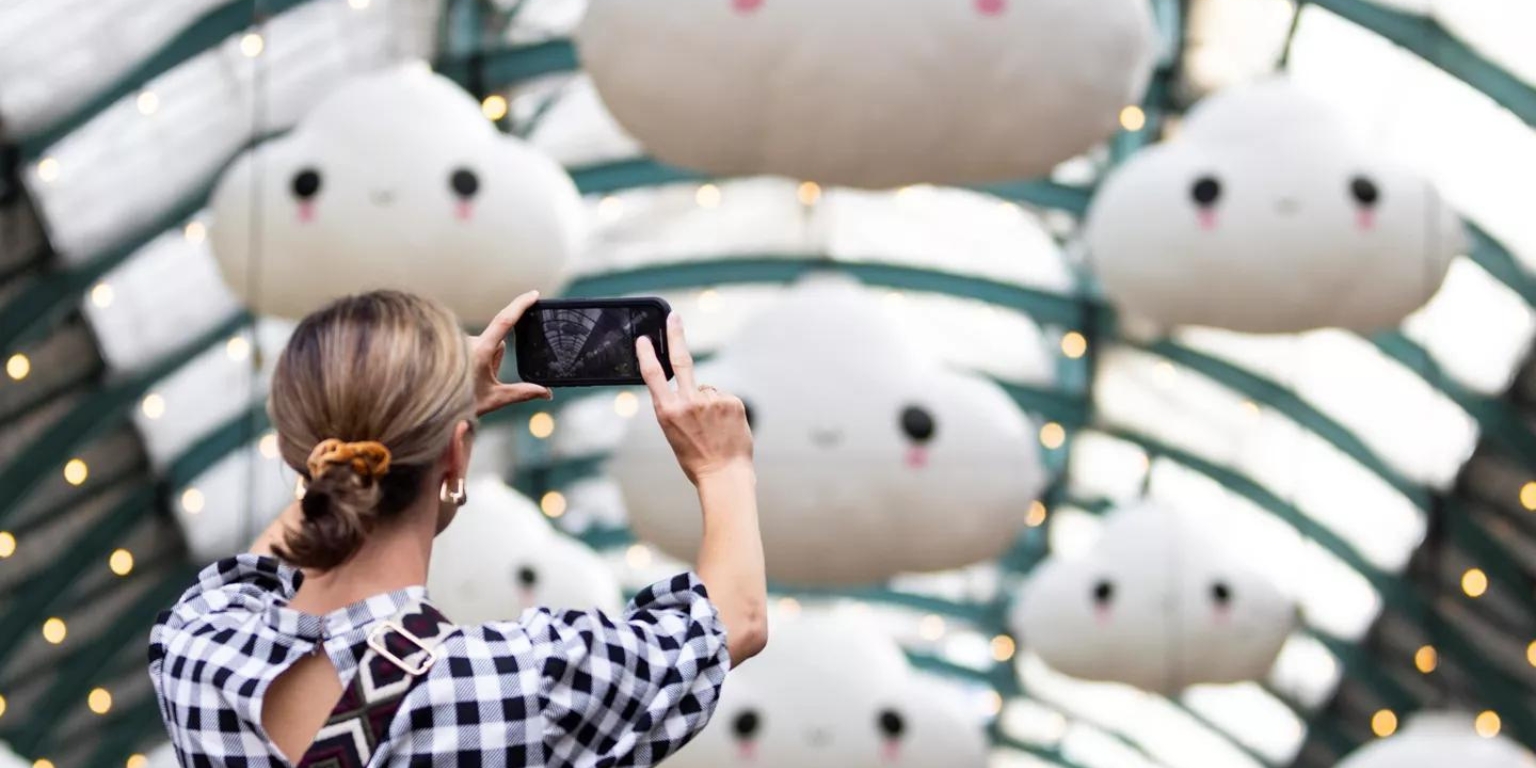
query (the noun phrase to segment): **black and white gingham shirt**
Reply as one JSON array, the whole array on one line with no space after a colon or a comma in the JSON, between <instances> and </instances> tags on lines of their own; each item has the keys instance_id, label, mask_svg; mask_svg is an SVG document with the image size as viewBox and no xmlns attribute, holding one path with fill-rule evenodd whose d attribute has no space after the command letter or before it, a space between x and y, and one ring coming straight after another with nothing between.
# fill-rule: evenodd
<instances>
[{"instance_id":1,"label":"black and white gingham shirt","mask_svg":"<svg viewBox=\"0 0 1536 768\"><path fill-rule=\"evenodd\" d=\"M697 576L684 574L643 589L619 620L597 612L530 610L517 621L465 626L442 641L439 660L404 700L370 766L649 766L676 751L705 726L715 707L729 666L724 629ZM272 746L260 724L263 697L270 683L290 664L322 644L345 686L355 675L369 628L425 594L423 586L379 595L320 618L287 607L302 580L302 573L269 557L245 555L211 564L173 608L162 615L151 633L149 668L166 726L184 767L285 768L290 763Z\"/></svg>"}]
</instances>

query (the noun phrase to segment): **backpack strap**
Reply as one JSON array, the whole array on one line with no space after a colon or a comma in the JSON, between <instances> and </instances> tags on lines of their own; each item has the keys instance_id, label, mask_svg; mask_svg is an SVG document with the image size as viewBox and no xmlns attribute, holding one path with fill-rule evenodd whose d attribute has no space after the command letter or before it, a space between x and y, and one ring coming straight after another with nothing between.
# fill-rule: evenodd
<instances>
[{"instance_id":1,"label":"backpack strap","mask_svg":"<svg viewBox=\"0 0 1536 768\"><path fill-rule=\"evenodd\" d=\"M366 768L385 736L402 702L440 658L439 647L444 640L458 629L429 602L418 600L408 604L392 618L375 624L367 634L365 651L359 660L357 672L303 758L297 764L297 768Z\"/></svg>"}]
</instances>

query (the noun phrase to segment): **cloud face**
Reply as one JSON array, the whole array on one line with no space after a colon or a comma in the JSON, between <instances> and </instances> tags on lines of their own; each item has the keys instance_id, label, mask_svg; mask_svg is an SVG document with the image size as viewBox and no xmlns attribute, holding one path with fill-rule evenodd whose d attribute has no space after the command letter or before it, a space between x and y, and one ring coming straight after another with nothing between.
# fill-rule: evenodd
<instances>
[{"instance_id":1,"label":"cloud face","mask_svg":"<svg viewBox=\"0 0 1536 768\"><path fill-rule=\"evenodd\" d=\"M1412 715L1403 729L1392 737L1372 742L1359 749L1338 764L1338 768L1443 768L1447 766L1461 766L1465 768L1529 768L1536 763L1536 756L1517 743L1505 737L1483 738L1475 731L1473 718L1469 715L1445 712L1427 712Z\"/></svg>"},{"instance_id":2,"label":"cloud face","mask_svg":"<svg viewBox=\"0 0 1536 768\"><path fill-rule=\"evenodd\" d=\"M1201 325L1253 333L1289 333L1336 326L1365 333L1395 326L1429 299L1439 287L1455 254L1465 246L1459 221L1428 183L1389 161L1381 151L1353 134L1342 118L1280 78L1222 91L1193 109L1178 137L1135 155L1103 183L1088 217L1087 236L1092 262L1108 296L1132 313L1166 326Z\"/></svg>"},{"instance_id":3,"label":"cloud face","mask_svg":"<svg viewBox=\"0 0 1536 768\"><path fill-rule=\"evenodd\" d=\"M291 133L245 153L224 175L213 197L212 246L227 283L258 312L298 318L341 294L382 287L410 290L444 301L468 323L484 324L515 295L528 289L557 290L579 243L584 214L577 191L562 167L518 140L498 133L466 92L420 65L404 65L351 80L322 101Z\"/></svg>"},{"instance_id":4,"label":"cloud face","mask_svg":"<svg viewBox=\"0 0 1536 768\"><path fill-rule=\"evenodd\" d=\"M456 624L515 620L528 608L545 607L578 610L597 608L615 613L623 606L618 580L598 556L583 545L553 531L532 502L494 478L484 478L468 484L469 499L435 543L428 583L430 598Z\"/></svg>"},{"instance_id":5,"label":"cloud face","mask_svg":"<svg viewBox=\"0 0 1536 768\"><path fill-rule=\"evenodd\" d=\"M795 617L776 616L773 621L773 637L764 653L733 673L709 726L691 743L666 763L671 768L800 768L835 765L839 768L980 768L985 765L986 745L979 717L969 717L931 684L916 678L893 640L873 633L864 622L812 612Z\"/></svg>"},{"instance_id":6,"label":"cloud face","mask_svg":"<svg viewBox=\"0 0 1536 768\"><path fill-rule=\"evenodd\" d=\"M901 572L951 569L997 556L1013 542L1044 479L1033 427L999 386L978 376L945 369L902 336L893 316L856 283L820 276L799 285L782 302L749 321L715 359L699 368L697 379L741 396L749 408L755 440L760 516L770 578L792 584L829 585L874 582ZM687 560L695 556L702 532L696 495L683 478L653 419L635 419L611 464L636 533L672 556Z\"/></svg>"},{"instance_id":7,"label":"cloud face","mask_svg":"<svg viewBox=\"0 0 1536 768\"><path fill-rule=\"evenodd\" d=\"M666 3L594 0L577 34L583 64L614 117L658 159L718 174L775 174L832 184L878 188L923 182L961 184L1037 176L1113 134L1120 109L1138 101L1154 60L1154 33L1148 4L1139 0L894 0L676 0Z\"/></svg>"},{"instance_id":8,"label":"cloud face","mask_svg":"<svg viewBox=\"0 0 1536 768\"><path fill-rule=\"evenodd\" d=\"M1267 673L1295 622L1295 609L1276 587L1232 558L1205 535L1199 520L1145 502L1118 511L1106 522L1096 547L1084 557L1066 561L1055 555L1044 563L1027 584L1015 619L1025 645L1058 672L1083 679L1124 683L1149 691L1172 694L1196 683L1229 683L1261 678Z\"/></svg>"}]
</instances>

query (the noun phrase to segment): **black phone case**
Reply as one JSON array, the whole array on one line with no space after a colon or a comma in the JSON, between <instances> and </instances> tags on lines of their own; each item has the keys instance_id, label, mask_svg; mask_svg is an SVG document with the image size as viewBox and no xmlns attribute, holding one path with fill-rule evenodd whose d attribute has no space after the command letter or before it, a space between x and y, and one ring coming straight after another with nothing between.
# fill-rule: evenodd
<instances>
[{"instance_id":1,"label":"black phone case","mask_svg":"<svg viewBox=\"0 0 1536 768\"><path fill-rule=\"evenodd\" d=\"M580 299L556 299L536 301L513 328L513 344L514 354L518 359L518 374L522 381L549 387L576 387L621 386L644 384L643 377L592 378L545 380L529 376L521 362L529 356L522 353L525 346L535 335L528 326L536 314L536 310L623 307L653 307L659 309L663 322L656 353L667 379L671 380L673 376L665 324L671 310L669 303L659 297Z\"/></svg>"}]
</instances>

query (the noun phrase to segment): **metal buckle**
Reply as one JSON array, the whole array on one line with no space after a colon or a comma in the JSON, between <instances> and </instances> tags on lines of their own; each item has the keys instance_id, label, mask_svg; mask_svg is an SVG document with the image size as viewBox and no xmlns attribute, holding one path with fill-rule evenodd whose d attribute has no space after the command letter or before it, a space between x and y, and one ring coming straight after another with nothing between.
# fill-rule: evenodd
<instances>
[{"instance_id":1,"label":"metal buckle","mask_svg":"<svg viewBox=\"0 0 1536 768\"><path fill-rule=\"evenodd\" d=\"M434 665L438 658L436 648L428 646L426 642L417 637L392 620L385 620L378 625L370 632L366 643L381 656L392 663L400 669L413 677L422 675ZM406 639L421 650L426 652L426 658L414 669L403 659L391 652L384 641L384 637L389 631L393 631Z\"/></svg>"}]
</instances>

